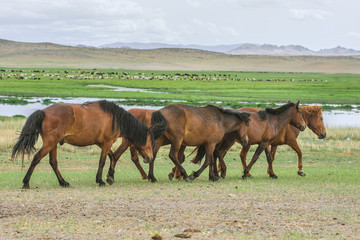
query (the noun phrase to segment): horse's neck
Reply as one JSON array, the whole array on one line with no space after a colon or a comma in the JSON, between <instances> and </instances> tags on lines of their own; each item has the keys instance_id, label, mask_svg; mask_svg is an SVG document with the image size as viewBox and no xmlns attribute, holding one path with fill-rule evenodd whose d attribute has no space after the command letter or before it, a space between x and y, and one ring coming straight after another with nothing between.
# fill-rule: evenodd
<instances>
[{"instance_id":1,"label":"horse's neck","mask_svg":"<svg viewBox=\"0 0 360 240\"><path fill-rule=\"evenodd\" d=\"M289 124L290 124L291 118L291 114L290 109L286 111L277 115L270 115L270 123L274 125L273 129L275 129L275 134L279 133L280 132Z\"/></svg>"},{"instance_id":2,"label":"horse's neck","mask_svg":"<svg viewBox=\"0 0 360 240\"><path fill-rule=\"evenodd\" d=\"M224 116L224 122L223 126L224 128L225 134L228 133L238 130L240 125L241 121L237 116L233 115L228 115L230 116Z\"/></svg>"},{"instance_id":3,"label":"horse's neck","mask_svg":"<svg viewBox=\"0 0 360 240\"><path fill-rule=\"evenodd\" d=\"M306 125L308 125L310 117L311 114L308 112L306 108L303 108L301 112L303 118Z\"/></svg>"}]
</instances>

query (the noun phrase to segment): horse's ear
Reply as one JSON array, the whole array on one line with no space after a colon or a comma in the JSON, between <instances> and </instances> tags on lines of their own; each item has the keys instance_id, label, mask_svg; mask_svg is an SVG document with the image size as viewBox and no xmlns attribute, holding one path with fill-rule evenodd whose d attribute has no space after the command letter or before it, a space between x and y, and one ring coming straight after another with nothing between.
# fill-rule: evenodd
<instances>
[{"instance_id":1,"label":"horse's ear","mask_svg":"<svg viewBox=\"0 0 360 240\"><path fill-rule=\"evenodd\" d=\"M299 105L300 101L299 99L298 102L296 104L296 109L299 109Z\"/></svg>"}]
</instances>

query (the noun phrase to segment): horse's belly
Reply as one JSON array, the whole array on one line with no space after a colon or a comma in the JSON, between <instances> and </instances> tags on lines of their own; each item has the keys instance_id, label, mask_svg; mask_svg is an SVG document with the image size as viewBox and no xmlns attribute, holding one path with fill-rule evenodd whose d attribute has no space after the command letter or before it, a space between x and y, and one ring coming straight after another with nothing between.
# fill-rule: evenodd
<instances>
[{"instance_id":1,"label":"horse's belly","mask_svg":"<svg viewBox=\"0 0 360 240\"><path fill-rule=\"evenodd\" d=\"M98 138L90 137L86 135L83 135L80 134L76 135L69 135L64 137L64 142L72 145L79 146L87 146L95 144L99 142L99 140Z\"/></svg>"}]
</instances>

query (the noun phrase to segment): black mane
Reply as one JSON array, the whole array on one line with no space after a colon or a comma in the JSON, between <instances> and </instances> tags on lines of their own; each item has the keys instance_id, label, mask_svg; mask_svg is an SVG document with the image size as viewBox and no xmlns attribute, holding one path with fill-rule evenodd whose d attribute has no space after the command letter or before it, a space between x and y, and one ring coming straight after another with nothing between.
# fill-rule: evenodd
<instances>
[{"instance_id":1,"label":"black mane","mask_svg":"<svg viewBox=\"0 0 360 240\"><path fill-rule=\"evenodd\" d=\"M257 112L256 112L260 117L261 120L266 120L267 112L265 110L261 110Z\"/></svg>"},{"instance_id":2,"label":"black mane","mask_svg":"<svg viewBox=\"0 0 360 240\"><path fill-rule=\"evenodd\" d=\"M266 108L265 110L266 112L274 115L278 115L282 113L295 105L296 104L292 102L288 102L288 103L280 107L276 108L272 109L274 108Z\"/></svg>"},{"instance_id":3,"label":"black mane","mask_svg":"<svg viewBox=\"0 0 360 240\"><path fill-rule=\"evenodd\" d=\"M147 137L148 131L148 127L131 114L113 102L102 100L97 102L103 111L108 113L112 115L113 119L112 124L112 129L114 133L116 126L116 131L120 130L121 134L122 135L127 138L133 143L141 146L146 144ZM85 105L92 104L90 103L85 103Z\"/></svg>"},{"instance_id":4,"label":"black mane","mask_svg":"<svg viewBox=\"0 0 360 240\"><path fill-rule=\"evenodd\" d=\"M250 119L249 120L250 113L242 111L238 111L230 109L224 109L224 108L209 104L210 105L206 105L206 107L210 107L214 108L223 113L228 114L234 115L238 117L240 120L245 122L248 123Z\"/></svg>"},{"instance_id":5,"label":"black mane","mask_svg":"<svg viewBox=\"0 0 360 240\"><path fill-rule=\"evenodd\" d=\"M153 136L154 140L158 139L160 137L166 132L168 125L167 119L164 117L160 111L156 111L152 113L151 124L154 127L151 129L151 133Z\"/></svg>"}]
</instances>

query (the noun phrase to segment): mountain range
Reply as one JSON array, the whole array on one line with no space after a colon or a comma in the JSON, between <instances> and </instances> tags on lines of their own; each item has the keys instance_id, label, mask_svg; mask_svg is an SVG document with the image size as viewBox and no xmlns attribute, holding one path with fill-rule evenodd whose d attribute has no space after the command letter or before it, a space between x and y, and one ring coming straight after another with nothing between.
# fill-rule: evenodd
<instances>
[{"instance_id":1,"label":"mountain range","mask_svg":"<svg viewBox=\"0 0 360 240\"><path fill-rule=\"evenodd\" d=\"M107 44L99 46L99 48L117 48L140 49L153 49L170 48L195 49L223 53L235 55L258 55L281 56L308 56L306 55L315 56L349 56L360 55L360 51L352 49L339 46L329 49L322 49L318 51L314 51L300 45L294 45L280 46L268 44L255 44L247 43L243 44L221 45L211 45L213 46L197 45L193 44L189 45L172 44L158 43L144 43L134 42L130 43L120 42L115 43Z\"/></svg>"}]
</instances>

